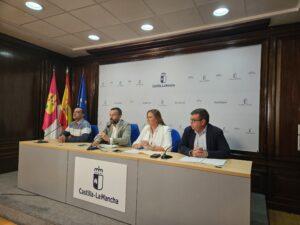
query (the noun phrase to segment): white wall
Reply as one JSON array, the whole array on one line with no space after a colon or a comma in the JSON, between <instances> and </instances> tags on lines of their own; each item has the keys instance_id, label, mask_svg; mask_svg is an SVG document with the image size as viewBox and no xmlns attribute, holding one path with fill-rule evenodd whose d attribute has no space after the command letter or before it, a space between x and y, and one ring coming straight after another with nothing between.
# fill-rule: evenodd
<instances>
[{"instance_id":1,"label":"white wall","mask_svg":"<svg viewBox=\"0 0 300 225\"><path fill-rule=\"evenodd\" d=\"M160 110L166 124L182 133L185 127L189 125L190 112L197 108L206 108L210 114L210 122L223 130L231 149L249 151L258 151L259 133L260 74L261 62L261 45L255 45L244 47L234 48L198 53L173 56L163 58L105 65L99 65L99 85L98 124L101 130L109 119L108 114L110 107L120 107L123 111L123 118L132 123L137 123L141 129L146 122L146 114L147 110L155 108Z\"/></svg>"}]
</instances>

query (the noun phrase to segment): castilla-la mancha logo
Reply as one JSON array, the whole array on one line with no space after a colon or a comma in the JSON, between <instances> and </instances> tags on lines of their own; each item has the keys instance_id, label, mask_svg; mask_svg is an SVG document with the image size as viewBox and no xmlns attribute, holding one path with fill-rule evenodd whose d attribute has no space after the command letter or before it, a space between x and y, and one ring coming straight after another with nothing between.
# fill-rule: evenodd
<instances>
[{"instance_id":1,"label":"castilla-la mancha logo","mask_svg":"<svg viewBox=\"0 0 300 225\"><path fill-rule=\"evenodd\" d=\"M103 188L103 182L104 178L103 173L103 168L102 170L99 166L96 168L94 168L93 179L93 187L97 190L102 190Z\"/></svg>"},{"instance_id":2,"label":"castilla-la mancha logo","mask_svg":"<svg viewBox=\"0 0 300 225\"><path fill-rule=\"evenodd\" d=\"M175 87L175 84L173 84L167 83L167 74L164 72L163 71L160 75L160 84L153 84L152 87L155 88L159 88L166 87L164 88L169 87Z\"/></svg>"}]
</instances>

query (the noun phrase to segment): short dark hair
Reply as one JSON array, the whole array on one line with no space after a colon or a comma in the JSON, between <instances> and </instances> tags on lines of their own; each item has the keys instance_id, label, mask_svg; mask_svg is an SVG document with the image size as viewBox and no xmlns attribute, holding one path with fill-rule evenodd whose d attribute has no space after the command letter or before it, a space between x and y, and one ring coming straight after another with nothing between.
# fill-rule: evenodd
<instances>
[{"instance_id":1,"label":"short dark hair","mask_svg":"<svg viewBox=\"0 0 300 225\"><path fill-rule=\"evenodd\" d=\"M200 108L194 110L191 112L191 116L192 115L198 114L201 119L205 119L207 124L209 123L209 114L206 109Z\"/></svg>"},{"instance_id":2,"label":"short dark hair","mask_svg":"<svg viewBox=\"0 0 300 225\"><path fill-rule=\"evenodd\" d=\"M113 110L117 110L120 116L121 114L122 116L122 110L120 108L116 107L110 109Z\"/></svg>"},{"instance_id":3,"label":"short dark hair","mask_svg":"<svg viewBox=\"0 0 300 225\"><path fill-rule=\"evenodd\" d=\"M81 110L82 114L86 114L84 113L84 109L81 107L75 107L74 112L76 108L77 110L77 108Z\"/></svg>"}]
</instances>

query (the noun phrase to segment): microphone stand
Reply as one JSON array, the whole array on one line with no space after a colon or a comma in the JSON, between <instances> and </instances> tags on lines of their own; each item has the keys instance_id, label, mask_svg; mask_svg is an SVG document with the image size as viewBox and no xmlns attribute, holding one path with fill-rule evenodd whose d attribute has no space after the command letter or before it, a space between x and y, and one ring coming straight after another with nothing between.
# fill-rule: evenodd
<instances>
[{"instance_id":1,"label":"microphone stand","mask_svg":"<svg viewBox=\"0 0 300 225\"><path fill-rule=\"evenodd\" d=\"M44 140L45 138L46 137L53 133L55 131L62 127L63 126L60 126L58 127L49 133L45 136L44 137L43 139L40 139L34 143L40 143L38 144L43 143L50 143L48 141Z\"/></svg>"},{"instance_id":2,"label":"microphone stand","mask_svg":"<svg viewBox=\"0 0 300 225\"><path fill-rule=\"evenodd\" d=\"M168 147L170 148L167 148L161 156L161 159L169 159L173 157L171 155L167 155L166 152L170 149L172 149L172 146Z\"/></svg>"}]
</instances>

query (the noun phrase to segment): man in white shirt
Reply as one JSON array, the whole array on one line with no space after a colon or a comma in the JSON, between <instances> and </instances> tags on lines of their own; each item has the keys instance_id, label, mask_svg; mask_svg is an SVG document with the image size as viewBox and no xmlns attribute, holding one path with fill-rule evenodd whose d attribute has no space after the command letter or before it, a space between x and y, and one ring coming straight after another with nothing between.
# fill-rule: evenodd
<instances>
[{"instance_id":1,"label":"man in white shirt","mask_svg":"<svg viewBox=\"0 0 300 225\"><path fill-rule=\"evenodd\" d=\"M182 138L180 146L180 152L184 154L189 156L207 158L205 157L214 158L227 158L230 154L230 149L228 144L224 136L223 131L219 128L210 124L209 121L209 113L204 109L200 108L192 111L190 121L191 121L191 125L185 129Z\"/></svg>"},{"instance_id":2,"label":"man in white shirt","mask_svg":"<svg viewBox=\"0 0 300 225\"><path fill-rule=\"evenodd\" d=\"M111 144L125 146L130 146L131 144L130 138L131 136L131 128L130 124L121 119L122 114L122 110L119 108L113 108L110 110L109 117L110 115L110 120L107 124L104 130L97 135L96 136L93 141L92 146L96 146L100 144L101 143Z\"/></svg>"}]
</instances>

